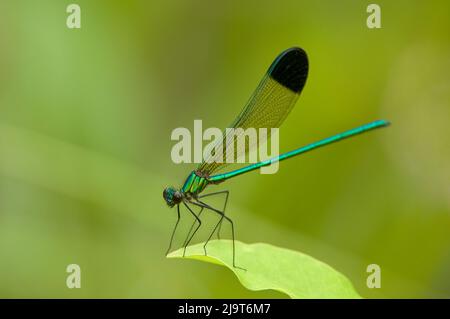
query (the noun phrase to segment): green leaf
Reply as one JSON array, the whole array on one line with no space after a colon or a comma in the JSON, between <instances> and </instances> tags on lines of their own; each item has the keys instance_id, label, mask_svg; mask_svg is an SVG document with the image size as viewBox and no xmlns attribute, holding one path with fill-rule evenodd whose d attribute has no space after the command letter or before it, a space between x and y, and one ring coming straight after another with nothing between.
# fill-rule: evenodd
<instances>
[{"instance_id":1,"label":"green leaf","mask_svg":"<svg viewBox=\"0 0 450 319\"><path fill-rule=\"evenodd\" d=\"M204 256L203 243L187 247L185 258L193 259L213 263L227 267L233 271L243 286L254 291L271 289L282 292L293 298L361 298L355 290L349 280L343 275L328 265L305 254L295 251L263 243L247 244L236 241L236 265L245 269L234 268L232 264L232 242L228 240L215 240L209 242L207 248L208 255ZM183 258L183 248L169 254L167 258Z\"/></svg>"}]
</instances>

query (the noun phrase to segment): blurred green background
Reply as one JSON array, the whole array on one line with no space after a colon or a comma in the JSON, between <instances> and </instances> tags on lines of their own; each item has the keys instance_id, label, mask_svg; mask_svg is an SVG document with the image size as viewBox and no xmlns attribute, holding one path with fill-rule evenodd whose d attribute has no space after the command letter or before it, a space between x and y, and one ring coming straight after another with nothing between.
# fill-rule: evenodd
<instances>
[{"instance_id":1,"label":"blurred green background","mask_svg":"<svg viewBox=\"0 0 450 319\"><path fill-rule=\"evenodd\" d=\"M363 297L450 297L450 3L446 1L375 1L381 6L382 29L366 28L366 7L373 1L180 1L73 1L81 6L81 30L66 28L66 1L5 1L0 4L0 297L108 297L145 298L286 297L279 292L254 292L243 289L228 269L189 260L167 260L164 255L177 214L161 199L164 186L179 186L195 164L172 164L170 132L177 127L192 128L194 119L202 119L205 127L226 127L242 107L277 54L289 47L299 45L309 53L310 74L301 98L280 131L281 151L286 151L327 136L379 118L392 120L392 127L324 148L281 164L276 175L249 174L215 188L231 190L228 213L235 221L238 239L247 242L264 242L305 252L333 266L350 278ZM373 263L382 266L382 289L366 288L366 266ZM73 263L81 265L81 289L66 288L66 265ZM176 240L179 246L192 220L185 218ZM197 241L205 240L206 230L197 237Z\"/></svg>"}]
</instances>

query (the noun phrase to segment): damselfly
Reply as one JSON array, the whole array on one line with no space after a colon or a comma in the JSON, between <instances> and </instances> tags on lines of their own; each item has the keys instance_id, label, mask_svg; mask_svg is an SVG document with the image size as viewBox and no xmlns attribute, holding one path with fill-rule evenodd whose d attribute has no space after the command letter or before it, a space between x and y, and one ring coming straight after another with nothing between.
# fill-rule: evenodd
<instances>
[{"instance_id":1,"label":"damselfly","mask_svg":"<svg viewBox=\"0 0 450 319\"><path fill-rule=\"evenodd\" d=\"M383 120L378 120L315 142L272 158L234 170L218 174L216 173L228 165L222 161L216 161L213 154L202 162L187 178L181 188L168 187L163 191L163 196L169 207L177 207L177 220L173 230L167 252L170 251L175 233L180 219L180 205L185 206L195 219L184 243L184 252L201 225L200 215L206 210L216 213L220 218L204 245L204 251L206 256L206 246L217 229L219 237L221 225L224 219L230 223L231 227L233 250L233 266L238 268L235 263L235 247L234 242L235 234L233 221L225 213L229 192L226 190L203 194L203 192L208 186L218 184L231 178L254 170L304 153L323 146L378 128L387 126L390 122ZM308 72L308 60L305 51L300 48L294 47L283 52L275 59L253 94L241 112L230 127L235 128L242 128L239 133L248 128L278 128L285 119L295 104L305 84ZM204 198L218 195L225 196L224 206L221 210L204 203ZM224 149L229 143L233 143L239 134L230 139L225 135L218 146ZM248 153L254 145L247 145L241 152ZM199 213L194 212L191 205L199 207ZM235 154L237 158L243 154Z\"/></svg>"}]
</instances>

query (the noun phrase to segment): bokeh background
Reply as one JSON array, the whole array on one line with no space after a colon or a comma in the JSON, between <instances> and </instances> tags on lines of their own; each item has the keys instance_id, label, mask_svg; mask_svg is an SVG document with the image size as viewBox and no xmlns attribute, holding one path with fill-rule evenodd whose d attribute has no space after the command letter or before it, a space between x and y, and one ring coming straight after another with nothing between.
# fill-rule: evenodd
<instances>
[{"instance_id":1,"label":"bokeh background","mask_svg":"<svg viewBox=\"0 0 450 319\"><path fill-rule=\"evenodd\" d=\"M280 131L281 151L286 151L327 136L376 119L389 119L392 127L336 144L281 164L280 171L274 175L249 174L216 187L231 190L228 213L235 221L238 239L247 242L264 242L305 252L333 266L350 278L361 295L368 298L450 297L450 3L446 1L376 1L382 8L382 29L366 28L366 7L372 1L180 1L73 1L81 6L81 30L66 28L68 1L5 1L0 6L0 297L40 297L211 298L220 297L285 298L280 292L251 292L242 287L228 269L190 260L167 260L164 255L177 214L161 199L164 186L179 186L195 164L176 165L170 160L171 132L176 127L192 128L194 119L203 119L205 127L226 127L242 107L278 52L297 44L309 53L310 74L301 98ZM382 289L366 288L366 266L372 263L382 266ZM81 289L66 288L66 265L73 263L81 265ZM192 220L185 218L177 239L178 246ZM205 240L205 231L196 240Z\"/></svg>"}]
</instances>

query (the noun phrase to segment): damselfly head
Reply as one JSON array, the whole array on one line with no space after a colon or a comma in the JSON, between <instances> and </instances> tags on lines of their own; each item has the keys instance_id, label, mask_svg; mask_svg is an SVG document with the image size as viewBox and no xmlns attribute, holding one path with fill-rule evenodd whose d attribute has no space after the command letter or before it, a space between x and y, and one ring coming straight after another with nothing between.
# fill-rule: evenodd
<instances>
[{"instance_id":1,"label":"damselfly head","mask_svg":"<svg viewBox=\"0 0 450 319\"><path fill-rule=\"evenodd\" d=\"M180 203L183 197L180 191L176 189L173 187L168 187L164 189L163 193L163 197L169 207L173 207L175 205Z\"/></svg>"}]
</instances>

